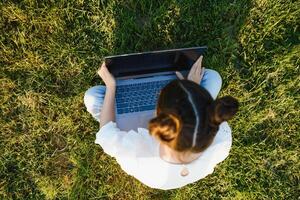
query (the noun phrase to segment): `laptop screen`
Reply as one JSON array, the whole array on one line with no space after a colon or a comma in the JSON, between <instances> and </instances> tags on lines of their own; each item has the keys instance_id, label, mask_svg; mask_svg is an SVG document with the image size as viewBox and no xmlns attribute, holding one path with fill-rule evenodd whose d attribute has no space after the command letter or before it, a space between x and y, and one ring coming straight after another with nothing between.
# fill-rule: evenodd
<instances>
[{"instance_id":1,"label":"laptop screen","mask_svg":"<svg viewBox=\"0 0 300 200\"><path fill-rule=\"evenodd\" d=\"M199 56L203 54L207 48L206 46L202 47L198 47L179 49L175 49L158 51L138 53L129 54L114 56L106 57L105 62L110 72L116 77L120 77L137 75L155 73L171 71L183 71L188 70L192 67L193 63L197 60Z\"/></svg>"}]
</instances>

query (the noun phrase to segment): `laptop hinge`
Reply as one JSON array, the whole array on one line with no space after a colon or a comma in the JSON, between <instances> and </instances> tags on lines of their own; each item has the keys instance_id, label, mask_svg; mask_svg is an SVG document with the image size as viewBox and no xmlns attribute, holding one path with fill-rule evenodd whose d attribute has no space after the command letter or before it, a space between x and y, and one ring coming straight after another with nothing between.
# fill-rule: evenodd
<instances>
[{"instance_id":1,"label":"laptop hinge","mask_svg":"<svg viewBox=\"0 0 300 200\"><path fill-rule=\"evenodd\" d=\"M147 74L135 75L131 76L127 76L116 78L117 80L132 79L136 79L147 78L156 76L167 75L174 75L175 72L173 71L169 71L167 72L151 73Z\"/></svg>"}]
</instances>

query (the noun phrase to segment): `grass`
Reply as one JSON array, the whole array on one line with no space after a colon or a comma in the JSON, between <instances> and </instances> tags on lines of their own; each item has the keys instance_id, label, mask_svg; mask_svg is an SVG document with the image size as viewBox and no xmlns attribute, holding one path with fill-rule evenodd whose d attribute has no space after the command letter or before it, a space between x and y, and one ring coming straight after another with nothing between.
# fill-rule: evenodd
<instances>
[{"instance_id":1,"label":"grass","mask_svg":"<svg viewBox=\"0 0 300 200\"><path fill-rule=\"evenodd\" d=\"M299 127L300 49L299 38L300 2L291 0L239 0L208 0L132 1L81 0L63 1L5 0L0 3L1 10L0 15L0 114L0 199L252 199L298 199L300 195ZM221 95L229 94L238 98L241 103L241 109L237 117L230 123L233 130L233 146L229 157L215 168L215 172L204 179L179 189L168 191L162 191L149 188L123 172L115 161L103 153L102 149L93 143L99 126L86 111L83 102L83 94L89 87L101 83L95 72L104 56L123 53L182 47L208 45L209 49L204 61L205 67L219 70L224 82Z\"/></svg>"}]
</instances>

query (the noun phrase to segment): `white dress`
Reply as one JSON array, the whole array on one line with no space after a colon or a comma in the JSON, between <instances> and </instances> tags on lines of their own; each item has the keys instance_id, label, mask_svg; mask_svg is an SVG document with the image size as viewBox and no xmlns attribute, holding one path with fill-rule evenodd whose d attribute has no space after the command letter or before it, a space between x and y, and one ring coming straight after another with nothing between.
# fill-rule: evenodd
<instances>
[{"instance_id":1,"label":"white dress","mask_svg":"<svg viewBox=\"0 0 300 200\"><path fill-rule=\"evenodd\" d=\"M142 128L138 128L138 132L132 130L128 132L122 131L117 127L115 122L110 121L110 122L106 124L97 132L95 142L103 148L104 152L115 158L123 170L149 187L166 190L178 188L194 182L205 177L213 172L215 166L226 158L229 154L232 142L231 130L227 122L222 123L212 143L197 159L190 163L185 165L189 172L188 176L181 176L181 172L184 167L180 164L172 164L161 159L159 155L159 142L150 135L147 129Z\"/></svg>"}]
</instances>

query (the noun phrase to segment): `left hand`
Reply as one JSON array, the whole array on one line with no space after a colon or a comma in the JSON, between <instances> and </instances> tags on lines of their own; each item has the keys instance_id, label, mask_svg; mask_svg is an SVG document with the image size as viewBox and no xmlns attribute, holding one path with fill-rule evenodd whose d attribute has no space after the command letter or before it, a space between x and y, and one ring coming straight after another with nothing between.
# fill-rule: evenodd
<instances>
[{"instance_id":1,"label":"left hand","mask_svg":"<svg viewBox=\"0 0 300 200\"><path fill-rule=\"evenodd\" d=\"M101 66L97 71L97 73L102 79L108 88L115 88L116 86L116 81L112 74L109 72L106 66L105 62L103 62Z\"/></svg>"},{"instance_id":2,"label":"left hand","mask_svg":"<svg viewBox=\"0 0 300 200\"><path fill-rule=\"evenodd\" d=\"M202 62L203 56L201 55L193 65L188 75L187 79L194 82L198 84L200 84L201 81L203 77L205 69L206 68L202 67ZM180 72L176 71L176 74L179 79L184 79L183 75Z\"/></svg>"}]
</instances>

